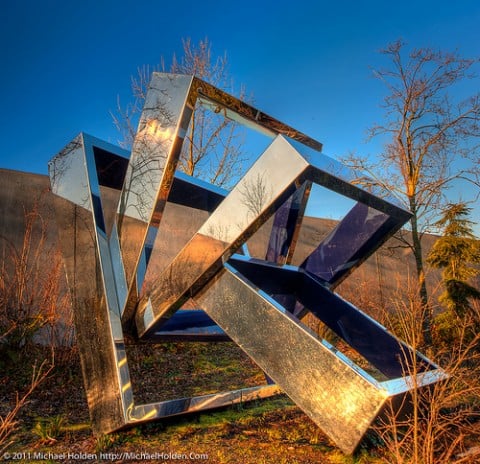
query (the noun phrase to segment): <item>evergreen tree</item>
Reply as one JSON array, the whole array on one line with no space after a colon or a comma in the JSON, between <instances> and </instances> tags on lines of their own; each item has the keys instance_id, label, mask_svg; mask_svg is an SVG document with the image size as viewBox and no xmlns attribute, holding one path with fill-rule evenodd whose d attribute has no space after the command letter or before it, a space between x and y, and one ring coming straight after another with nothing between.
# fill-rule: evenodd
<instances>
[{"instance_id":1,"label":"evergreen tree","mask_svg":"<svg viewBox=\"0 0 480 464\"><path fill-rule=\"evenodd\" d=\"M480 273L480 242L473 233L473 222L468 219L471 209L463 202L448 205L437 225L443 228L443 234L435 243L427 258L428 263L435 268L443 269L442 279L445 289L438 301L446 307L446 312L437 317L437 324L441 338L448 342L454 337L455 327L458 321L469 318L473 325L474 331L480 325L480 321L475 316L471 306L471 299L480 299L480 290L470 283L472 278Z\"/></svg>"}]
</instances>

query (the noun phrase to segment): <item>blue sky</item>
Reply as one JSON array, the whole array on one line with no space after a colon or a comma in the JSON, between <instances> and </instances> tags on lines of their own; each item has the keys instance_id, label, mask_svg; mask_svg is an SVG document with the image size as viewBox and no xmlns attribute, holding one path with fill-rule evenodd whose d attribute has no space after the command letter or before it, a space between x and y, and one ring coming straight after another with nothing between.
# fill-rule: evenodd
<instances>
[{"instance_id":1,"label":"blue sky","mask_svg":"<svg viewBox=\"0 0 480 464\"><path fill-rule=\"evenodd\" d=\"M339 156L352 152L373 155L382 147L377 143L365 144L367 128L382 118L381 100L385 90L372 76L371 68L387 64L377 50L400 37L415 47L430 46L447 50L457 50L466 57L480 56L480 2L473 0L453 2L440 0L391 2L383 1L300 1L172 2L148 0L38 1L2 2L0 18L0 102L0 167L46 174L48 161L81 130L114 143L120 139L109 112L115 109L118 96L125 103L130 99L130 79L143 64L157 64L163 55L168 63L173 53L181 54L181 38L190 37L195 42L208 36L216 54L228 54L231 74L237 84L243 84L254 97L256 107L323 142L326 155ZM478 80L461 91L473 93L480 88Z\"/></svg>"}]
</instances>

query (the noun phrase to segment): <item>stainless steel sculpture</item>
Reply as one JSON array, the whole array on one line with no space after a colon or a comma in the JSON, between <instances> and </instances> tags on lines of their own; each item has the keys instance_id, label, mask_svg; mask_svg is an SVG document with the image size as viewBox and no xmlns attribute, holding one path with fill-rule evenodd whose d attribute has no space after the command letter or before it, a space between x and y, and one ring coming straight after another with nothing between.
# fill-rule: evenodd
<instances>
[{"instance_id":1,"label":"stainless steel sculpture","mask_svg":"<svg viewBox=\"0 0 480 464\"><path fill-rule=\"evenodd\" d=\"M367 429L391 401L397 407L413 388L428 386L446 377L442 370L389 333L386 329L334 293L333 289L411 217L385 190L363 188L353 182L359 176L321 153L321 144L245 103L192 76L154 73L131 153L81 133L49 163L52 189L57 196L57 211L65 264L73 301L76 330L88 400L94 431L103 434L145 421L269 396L284 391L347 454L354 451ZM139 405L134 400L125 347L125 336L153 342L165 340L234 340L273 381L261 386L202 396ZM270 145L230 193L175 171L194 105L203 105L233 120L272 136ZM299 267L290 265L312 182L357 201L355 206ZM165 239L164 207L171 202L206 212L190 239L172 259L160 251ZM383 378L377 380L300 322L311 311L381 373ZM252 259L244 244L271 215L274 220L265 260ZM418 373L414 379L403 370L414 358L419 364ZM192 297L199 309L181 309L187 299ZM252 192L259 188L265 193L252 202Z\"/></svg>"}]
</instances>

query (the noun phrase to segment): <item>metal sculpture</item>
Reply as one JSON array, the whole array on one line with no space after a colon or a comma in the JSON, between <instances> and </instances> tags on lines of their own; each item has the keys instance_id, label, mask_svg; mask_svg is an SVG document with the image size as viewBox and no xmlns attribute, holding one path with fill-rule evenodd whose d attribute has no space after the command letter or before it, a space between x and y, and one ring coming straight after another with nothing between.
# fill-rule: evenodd
<instances>
[{"instance_id":1,"label":"metal sculpture","mask_svg":"<svg viewBox=\"0 0 480 464\"><path fill-rule=\"evenodd\" d=\"M146 421L268 396L284 391L345 452L352 453L371 424L391 402L398 406L412 388L425 387L446 377L441 369L389 333L385 328L334 293L333 289L411 217L388 193L377 187L366 189L353 182L359 175L320 153L322 144L193 76L154 73L131 153L81 133L51 161L49 166L67 275L73 301L75 325L89 407L95 433L106 433ZM134 400L124 340L133 333L142 341L185 340L234 340L264 371L270 380L266 385L190 398L184 398L139 405ZM272 136L273 141L230 193L176 171L180 151L195 105L202 105L235 121ZM356 201L356 205L298 268L290 264L312 183L318 184ZM159 251L165 239L165 207L172 202L205 212L188 242L172 258ZM310 311L383 374L382 381L373 377L303 324L301 319ZM251 258L245 243L272 214L274 218L265 261ZM405 372L405 366L414 359L419 364L414 378ZM200 309L181 309L187 298L192 298ZM260 188L264 195L250 195Z\"/></svg>"}]
</instances>

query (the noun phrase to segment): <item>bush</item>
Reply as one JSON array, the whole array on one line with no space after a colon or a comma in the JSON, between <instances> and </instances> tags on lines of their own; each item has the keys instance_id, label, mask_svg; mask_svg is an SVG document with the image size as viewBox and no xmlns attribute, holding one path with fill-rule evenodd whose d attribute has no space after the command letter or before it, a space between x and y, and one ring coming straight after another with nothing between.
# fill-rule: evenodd
<instances>
[{"instance_id":1,"label":"bush","mask_svg":"<svg viewBox=\"0 0 480 464\"><path fill-rule=\"evenodd\" d=\"M43 327L54 327L59 319L59 308L65 307L65 296L61 288L63 269L59 252L47 244L47 225L39 213L38 201L30 212L25 213L23 236L16 244L4 237L0 237L0 243L2 243L3 254L0 266L0 367L5 368L7 364L19 361L22 355L34 341L34 337Z\"/></svg>"}]
</instances>

